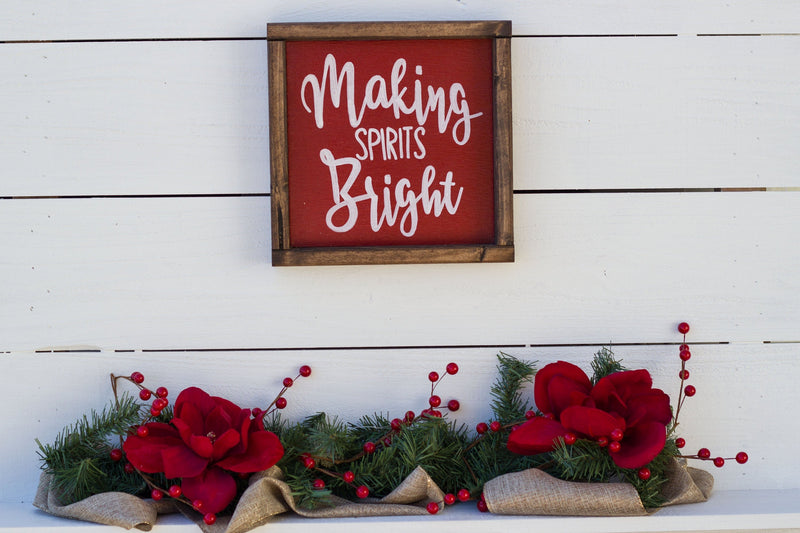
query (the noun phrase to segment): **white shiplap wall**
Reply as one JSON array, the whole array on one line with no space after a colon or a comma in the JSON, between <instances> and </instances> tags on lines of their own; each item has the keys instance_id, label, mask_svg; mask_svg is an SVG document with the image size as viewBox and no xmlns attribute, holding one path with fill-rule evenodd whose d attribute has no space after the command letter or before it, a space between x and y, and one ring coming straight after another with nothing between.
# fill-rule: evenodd
<instances>
[{"instance_id":1,"label":"white shiplap wall","mask_svg":"<svg viewBox=\"0 0 800 533\"><path fill-rule=\"evenodd\" d=\"M725 455L747 448L751 462L715 471L718 490L767 504L740 512L738 504L706 506L708 525L691 512L658 522L556 522L557 530L727 529L800 526L800 462L795 451L800 424L785 413L800 403L800 298L800 154L800 2L641 2L441 0L379 1L83 2L5 0L0 15L0 369L10 406L0 423L0 502L7 517L0 530L64 527L28 510L38 476L34 438L51 439L65 423L108 400L107 373L139 370L173 390L195 383L245 404L269 397L300 364L311 363L315 374L289 397L291 417L326 409L353 418L370 411L404 412L424 404L427 372L455 359L464 370L447 385L464 406L458 419L471 424L489 416L487 397L498 349L545 363L560 357L586 366L597 344L613 342L629 366L647 366L667 392L677 389L676 323L692 322L692 378L700 393L684 411L683 432L692 447L706 446ZM511 19L515 36L512 42L516 263L492 264L271 268L265 26L268 21L421 20ZM455 514L460 528L487 527L477 516ZM513 521L502 527L527 529L532 522Z\"/></svg>"}]
</instances>

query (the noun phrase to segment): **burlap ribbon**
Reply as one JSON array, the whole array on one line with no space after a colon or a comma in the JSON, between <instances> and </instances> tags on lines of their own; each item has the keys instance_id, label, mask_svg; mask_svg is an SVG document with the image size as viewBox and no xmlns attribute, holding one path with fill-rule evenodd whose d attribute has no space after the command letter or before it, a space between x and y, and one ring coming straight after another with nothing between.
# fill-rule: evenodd
<instances>
[{"instance_id":1,"label":"burlap ribbon","mask_svg":"<svg viewBox=\"0 0 800 533\"><path fill-rule=\"evenodd\" d=\"M557 479L538 469L532 469L498 476L485 484L483 495L491 513L511 515L607 516L634 516L645 515L655 511L645 509L634 487L627 483L594 483L572 482ZM689 467L675 460L667 472L668 480L660 491L667 502L663 505L670 505L705 502L713 489L713 476L705 471Z\"/></svg>"},{"instance_id":2,"label":"burlap ribbon","mask_svg":"<svg viewBox=\"0 0 800 533\"><path fill-rule=\"evenodd\" d=\"M184 505L178 505L177 509L195 522L205 533L243 533L266 523L272 516L291 510L302 516L316 518L379 516L421 515L427 513L426 507L429 502L436 502L443 508L443 492L421 467L417 467L397 488L384 498L357 503L333 496L333 506L311 510L301 508L296 505L289 486L283 480L282 472L276 466L266 471L253 475L234 512L230 517L220 516L214 525L206 525L199 514ZM149 531L155 523L157 515L176 511L174 501L154 502L123 493L113 492L99 494L69 505L62 506L52 486L51 476L42 474L34 505L48 513L63 517Z\"/></svg>"}]
</instances>

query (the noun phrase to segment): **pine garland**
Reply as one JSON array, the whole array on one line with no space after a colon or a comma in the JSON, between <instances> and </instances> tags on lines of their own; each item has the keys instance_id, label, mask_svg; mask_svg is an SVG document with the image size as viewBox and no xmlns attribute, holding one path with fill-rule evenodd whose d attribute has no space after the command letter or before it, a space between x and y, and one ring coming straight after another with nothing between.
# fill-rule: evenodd
<instances>
[{"instance_id":1,"label":"pine garland","mask_svg":"<svg viewBox=\"0 0 800 533\"><path fill-rule=\"evenodd\" d=\"M36 438L39 449L38 454L43 462L42 469L53 476L54 486L61 495L62 503L72 503L92 495L112 490L137 494L146 487L140 476L125 473L122 464L113 461L109 456L113 446L108 442L112 435L124 435L131 426L139 422L141 418L140 406L133 397L125 395L118 401L106 407L99 413L93 410L87 418L86 414L72 425L65 428L58 434L53 444L43 444Z\"/></svg>"},{"instance_id":2,"label":"pine garland","mask_svg":"<svg viewBox=\"0 0 800 533\"><path fill-rule=\"evenodd\" d=\"M594 441L579 439L571 446L560 441L553 451L532 456L516 455L506 448L508 432L534 414L529 392L536 370L535 364L500 352L497 367L498 375L490 390L494 420L491 431L474 432L449 420L433 408L417 416L409 413L404 420L391 420L384 414L365 415L355 423L347 423L321 412L295 423L284 421L276 410L264 420L265 427L278 435L284 448L284 456L278 463L300 507L313 508L330 504L332 494L352 499L357 485L365 485L373 497L382 497L394 490L415 468L422 467L447 494L466 489L476 498L485 483L497 476L530 468L539 468L563 480L604 482L625 480L635 487L647 508L657 507L663 502L660 493L670 462L679 452L670 433L665 449L648 465L651 475L648 480L639 479L636 471L616 467L607 450ZM124 461L114 461L109 457L111 435L125 436L130 428L149 416L132 397L124 395L100 413L93 412L62 431L51 446L38 443L44 470L53 475L55 486L63 496L62 503L71 503L91 495L111 490L140 494L147 488L141 475L124 473ZM609 348L601 348L592 361L593 383L614 372L625 370ZM167 423L172 415L167 408L158 419ZM168 486L168 480L151 479L162 486ZM365 442L374 445L374 450L365 450Z\"/></svg>"}]
</instances>

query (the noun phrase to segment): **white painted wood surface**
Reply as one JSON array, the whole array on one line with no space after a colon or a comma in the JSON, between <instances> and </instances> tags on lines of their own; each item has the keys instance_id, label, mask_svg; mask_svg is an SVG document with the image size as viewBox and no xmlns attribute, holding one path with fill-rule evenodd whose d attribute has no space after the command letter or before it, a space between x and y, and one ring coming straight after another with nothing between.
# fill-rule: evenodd
<instances>
[{"instance_id":1,"label":"white painted wood surface","mask_svg":"<svg viewBox=\"0 0 800 533\"><path fill-rule=\"evenodd\" d=\"M735 187L800 187L800 161L796 156L796 141L800 136L800 62L784 59L800 56L800 40L795 37L678 37L637 38L515 38L512 43L514 119L514 186L516 190L704 188ZM0 47L0 69L5 74L3 127L9 132L0 147L0 159L13 171L0 184L0 196L204 194L264 194L269 193L266 56L265 41L130 42L13 44Z\"/></svg>"},{"instance_id":2,"label":"white painted wood surface","mask_svg":"<svg viewBox=\"0 0 800 533\"><path fill-rule=\"evenodd\" d=\"M62 426L110 399L106 374L137 369L174 390L196 383L244 404L272 396L282 378L309 362L315 374L291 393L287 414L298 418L324 409L352 418L375 410L401 411L424 403L427 371L457 360L463 371L444 386L464 406L458 417L471 424L488 416L487 400L498 349L545 363L560 358L586 365L598 343L613 342L629 367L650 367L668 393L675 395L677 321L691 321L693 350L692 379L699 392L682 414L682 432L691 445L732 455L745 448L752 461L714 471L719 496L706 504L665 511L645 521L491 518L458 508L437 518L436 527L621 531L800 528L800 460L793 448L800 435L795 415L800 377L800 191L800 3L793 1L632 2L447 0L367 1L118 2L93 0L76 5L60 2L7 0L0 10L0 368L10 407L0 421L1 530L29 532L88 527L43 516L29 509L38 475L34 438L51 439ZM344 20L512 19L516 263L510 264L274 268L270 267L269 186L265 23L270 22ZM428 522L358 521L366 528L428 527ZM274 529L288 531L307 526L301 520L281 519ZM187 531L186 522L168 520L155 531ZM702 192L726 188L767 190L750 192ZM351 528L351 523L329 522L325 528Z\"/></svg>"}]
</instances>

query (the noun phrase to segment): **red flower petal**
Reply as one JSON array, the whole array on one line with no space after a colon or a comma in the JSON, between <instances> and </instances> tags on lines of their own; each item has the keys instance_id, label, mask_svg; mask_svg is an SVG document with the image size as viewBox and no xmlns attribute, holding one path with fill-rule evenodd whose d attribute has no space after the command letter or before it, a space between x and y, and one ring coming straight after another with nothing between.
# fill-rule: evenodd
<instances>
[{"instance_id":1,"label":"red flower petal","mask_svg":"<svg viewBox=\"0 0 800 533\"><path fill-rule=\"evenodd\" d=\"M236 495L236 482L230 474L219 468L212 467L200 475L183 479L181 485L183 494L191 501L198 500L203 501L203 513L217 513L225 509Z\"/></svg>"},{"instance_id":2,"label":"red flower petal","mask_svg":"<svg viewBox=\"0 0 800 533\"><path fill-rule=\"evenodd\" d=\"M190 438L189 447L195 454L206 459L211 458L214 448L212 439L207 436L199 435L192 435Z\"/></svg>"},{"instance_id":3,"label":"red flower petal","mask_svg":"<svg viewBox=\"0 0 800 533\"><path fill-rule=\"evenodd\" d=\"M599 409L595 408L579 406L574 406L566 409L561 415L561 423L568 430L595 438L600 437L608 437L614 429L620 429L625 430L625 427L620 427L621 420L611 414Z\"/></svg>"},{"instance_id":4,"label":"red flower petal","mask_svg":"<svg viewBox=\"0 0 800 533\"><path fill-rule=\"evenodd\" d=\"M543 417L537 416L521 425L511 432L508 439L507 446L508 450L514 453L525 455L530 455L552 451L554 445L554 441L559 437L564 437L568 431L557 421L548 419Z\"/></svg>"},{"instance_id":5,"label":"red flower petal","mask_svg":"<svg viewBox=\"0 0 800 533\"><path fill-rule=\"evenodd\" d=\"M223 409L231 420L233 425L238 425L240 422L238 418L241 416L242 411L246 411L240 407L227 399L216 396L212 398L216 405Z\"/></svg>"},{"instance_id":6,"label":"red flower petal","mask_svg":"<svg viewBox=\"0 0 800 533\"><path fill-rule=\"evenodd\" d=\"M164 467L163 471L167 478L181 478L198 476L205 470L209 462L207 458L200 457L184 444L181 442L181 446L174 446L161 450L161 455Z\"/></svg>"},{"instance_id":7,"label":"red flower petal","mask_svg":"<svg viewBox=\"0 0 800 533\"><path fill-rule=\"evenodd\" d=\"M564 409L574 405L583 405L585 400L589 399L588 390L583 383L579 383L571 379L560 374L552 376L548 383L548 398L550 406L550 412L558 418Z\"/></svg>"},{"instance_id":8,"label":"red flower petal","mask_svg":"<svg viewBox=\"0 0 800 533\"><path fill-rule=\"evenodd\" d=\"M207 415L216 405L216 404L210 395L198 387L190 387L181 391L175 402L174 411L175 417L184 418L183 413L184 406L192 406L196 408L204 419Z\"/></svg>"},{"instance_id":9,"label":"red flower petal","mask_svg":"<svg viewBox=\"0 0 800 533\"><path fill-rule=\"evenodd\" d=\"M213 443L213 448L212 459L216 461L220 459L233 448L241 442L240 433L233 429L229 429L216 439Z\"/></svg>"},{"instance_id":10,"label":"red flower petal","mask_svg":"<svg viewBox=\"0 0 800 533\"><path fill-rule=\"evenodd\" d=\"M128 436L123 445L123 449L130 463L139 470L148 473L154 473L163 472L164 466L161 453L164 449L184 446L176 429L167 424L154 422L145 424L149 431L148 436L143 438L134 433Z\"/></svg>"},{"instance_id":11,"label":"red flower petal","mask_svg":"<svg viewBox=\"0 0 800 533\"><path fill-rule=\"evenodd\" d=\"M234 455L230 455L222 459L216 463L219 467L239 473L250 473L264 470L274 465L283 455L284 451L279 438L273 433L265 430L250 433L248 439L248 445L245 453Z\"/></svg>"},{"instance_id":12,"label":"red flower petal","mask_svg":"<svg viewBox=\"0 0 800 533\"><path fill-rule=\"evenodd\" d=\"M646 422L628 428L622 441L620 450L611 456L616 465L622 468L639 468L649 463L662 451L666 441L666 429L664 425L657 422Z\"/></svg>"},{"instance_id":13,"label":"red flower petal","mask_svg":"<svg viewBox=\"0 0 800 533\"><path fill-rule=\"evenodd\" d=\"M231 417L222 407L218 405L208 414L205 420L205 427L204 434L211 432L216 435L220 435L232 427L234 427L233 422Z\"/></svg>"},{"instance_id":14,"label":"red flower petal","mask_svg":"<svg viewBox=\"0 0 800 533\"><path fill-rule=\"evenodd\" d=\"M652 421L656 421L666 425L672 420L672 414L669 396L659 389L652 389L646 393L640 394L631 398L629 402L629 410L627 419L631 425L637 424L641 422Z\"/></svg>"},{"instance_id":15,"label":"red flower petal","mask_svg":"<svg viewBox=\"0 0 800 533\"><path fill-rule=\"evenodd\" d=\"M549 382L554 376L559 375L572 381L579 385L587 394L591 388L591 382L584 372L580 368L573 364L563 361L559 361L547 365L536 373L534 384L534 399L537 406L542 413L553 413L553 409L549 397Z\"/></svg>"}]
</instances>

